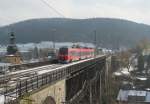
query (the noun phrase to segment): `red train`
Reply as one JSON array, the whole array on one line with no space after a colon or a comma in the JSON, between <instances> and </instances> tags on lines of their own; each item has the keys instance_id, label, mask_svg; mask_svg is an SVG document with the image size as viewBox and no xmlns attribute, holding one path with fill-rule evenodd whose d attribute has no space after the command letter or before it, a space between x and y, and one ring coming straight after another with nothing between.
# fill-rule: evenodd
<instances>
[{"instance_id":1,"label":"red train","mask_svg":"<svg viewBox=\"0 0 150 104\"><path fill-rule=\"evenodd\" d=\"M70 62L79 60L93 57L94 55L94 49L90 48L70 48L64 47L59 49L58 58L59 62L64 63L69 63Z\"/></svg>"}]
</instances>

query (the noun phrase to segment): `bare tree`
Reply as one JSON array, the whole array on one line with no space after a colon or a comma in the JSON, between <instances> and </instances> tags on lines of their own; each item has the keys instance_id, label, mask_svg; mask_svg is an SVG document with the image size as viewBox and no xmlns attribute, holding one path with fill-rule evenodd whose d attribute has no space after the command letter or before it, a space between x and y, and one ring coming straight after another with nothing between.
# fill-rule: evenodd
<instances>
[{"instance_id":1,"label":"bare tree","mask_svg":"<svg viewBox=\"0 0 150 104\"><path fill-rule=\"evenodd\" d=\"M129 70L131 65L130 62L130 58L132 54L130 51L131 50L125 50L127 51L122 51L119 56L120 58L120 60L121 66L127 68L129 72Z\"/></svg>"}]
</instances>

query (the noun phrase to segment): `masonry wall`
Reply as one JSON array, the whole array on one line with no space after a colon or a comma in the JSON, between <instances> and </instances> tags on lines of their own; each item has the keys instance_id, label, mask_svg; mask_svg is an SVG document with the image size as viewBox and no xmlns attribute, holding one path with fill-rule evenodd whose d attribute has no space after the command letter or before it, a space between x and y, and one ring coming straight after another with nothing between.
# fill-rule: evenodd
<instances>
[{"instance_id":1,"label":"masonry wall","mask_svg":"<svg viewBox=\"0 0 150 104\"><path fill-rule=\"evenodd\" d=\"M19 103L24 104L44 104L44 102L46 99L46 98L50 96L55 100L56 104L62 104L63 101L64 103L65 97L65 80L62 80L49 86L45 88L35 92L28 96L24 98L25 100L21 100L21 102ZM29 100L26 100L27 98Z\"/></svg>"}]
</instances>

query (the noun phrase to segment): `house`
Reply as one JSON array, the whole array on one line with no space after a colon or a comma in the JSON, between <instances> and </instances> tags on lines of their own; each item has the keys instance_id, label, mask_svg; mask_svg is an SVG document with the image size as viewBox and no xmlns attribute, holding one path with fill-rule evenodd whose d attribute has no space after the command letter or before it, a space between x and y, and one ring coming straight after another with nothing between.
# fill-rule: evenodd
<instances>
[{"instance_id":1,"label":"house","mask_svg":"<svg viewBox=\"0 0 150 104\"><path fill-rule=\"evenodd\" d=\"M150 104L150 92L149 91L139 90L125 90L121 89L119 92L117 99L118 104Z\"/></svg>"}]
</instances>

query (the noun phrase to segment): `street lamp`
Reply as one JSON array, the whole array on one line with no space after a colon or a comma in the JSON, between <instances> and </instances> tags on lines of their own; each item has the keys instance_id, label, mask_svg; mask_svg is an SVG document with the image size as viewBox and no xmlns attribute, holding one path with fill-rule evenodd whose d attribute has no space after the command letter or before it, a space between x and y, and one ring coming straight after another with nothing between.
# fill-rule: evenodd
<instances>
[{"instance_id":1,"label":"street lamp","mask_svg":"<svg viewBox=\"0 0 150 104\"><path fill-rule=\"evenodd\" d=\"M56 29L52 29L52 37L53 49L55 49L55 35Z\"/></svg>"}]
</instances>

